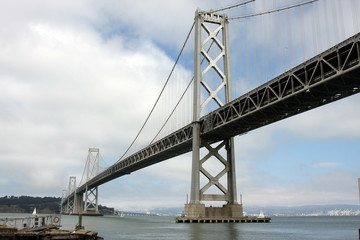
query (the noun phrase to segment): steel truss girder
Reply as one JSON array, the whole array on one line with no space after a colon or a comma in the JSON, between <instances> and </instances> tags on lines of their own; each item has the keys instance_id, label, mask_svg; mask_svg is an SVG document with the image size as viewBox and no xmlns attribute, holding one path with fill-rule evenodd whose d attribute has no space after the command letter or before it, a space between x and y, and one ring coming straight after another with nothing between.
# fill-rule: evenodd
<instances>
[{"instance_id":1,"label":"steel truss girder","mask_svg":"<svg viewBox=\"0 0 360 240\"><path fill-rule=\"evenodd\" d=\"M359 68L360 64L360 33L351 38L326 51L296 67L274 79L264 84L224 106L203 117L201 124L202 138L218 141L225 137L237 135L271 123L300 113L326 104L357 93L360 91L360 72Z\"/></svg>"},{"instance_id":2,"label":"steel truss girder","mask_svg":"<svg viewBox=\"0 0 360 240\"><path fill-rule=\"evenodd\" d=\"M238 98L200 119L201 127L201 137L212 143L220 141L231 136L235 136L286 118L312 109L360 92L360 42L360 33L352 37L307 61ZM190 124L148 146L136 153L113 165L90 180L87 185L92 188L114 179L145 167L188 152L192 150L192 124ZM85 192L85 183L76 190L80 193ZM72 192L67 198L73 198Z\"/></svg>"},{"instance_id":3,"label":"steel truss girder","mask_svg":"<svg viewBox=\"0 0 360 240\"><path fill-rule=\"evenodd\" d=\"M88 188L94 187L118 177L125 175L137 170L153 164L164 160L171 156L173 157L189 151L190 151L191 147L192 133L192 125L189 125L173 133L154 143L140 151L111 166L106 170L100 173L89 181L87 184ZM83 185L78 188L77 192L84 192L86 187L84 183Z\"/></svg>"}]
</instances>

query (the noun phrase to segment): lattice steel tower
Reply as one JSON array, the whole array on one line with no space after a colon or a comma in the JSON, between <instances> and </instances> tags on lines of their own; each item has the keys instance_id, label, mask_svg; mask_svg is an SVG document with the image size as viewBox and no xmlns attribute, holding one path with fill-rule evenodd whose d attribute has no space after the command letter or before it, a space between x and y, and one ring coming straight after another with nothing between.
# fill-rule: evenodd
<instances>
[{"instance_id":1,"label":"lattice steel tower","mask_svg":"<svg viewBox=\"0 0 360 240\"><path fill-rule=\"evenodd\" d=\"M67 195L71 195L72 193L76 191L76 177L74 176L70 176L69 178L69 182L68 186ZM74 212L75 204L75 198L71 199L69 197L66 208L66 212L69 213L69 214Z\"/></svg>"},{"instance_id":2,"label":"lattice steel tower","mask_svg":"<svg viewBox=\"0 0 360 240\"><path fill-rule=\"evenodd\" d=\"M220 107L231 101L231 83L230 72L229 49L228 19L226 14L218 14L211 12L205 12L198 9L195 15L195 28L194 95L193 118L192 168L191 187L190 203L185 205L185 214L187 218L216 217L242 217L242 205L237 203L234 150L234 143L233 138L225 139L216 146L211 146L212 142L200 137L201 124L200 122L201 112L215 106ZM206 162L210 159L216 159L224 167L216 173L210 172L206 166ZM206 207L201 201L224 201L227 203L219 208ZM200 148L203 146L209 151L205 156L200 157ZM204 186L200 187L200 176L208 181ZM225 156L220 155L222 150L225 149ZM204 63L202 67L202 56L204 59ZM222 184L225 180L226 184Z\"/></svg>"},{"instance_id":3,"label":"lattice steel tower","mask_svg":"<svg viewBox=\"0 0 360 240\"><path fill-rule=\"evenodd\" d=\"M86 183L88 183L90 179L91 179L97 175L98 175L99 171L99 158L100 154L98 148L89 148L88 153L87 161L86 174ZM86 185L85 198L85 202L84 211L87 212L93 212L98 213L98 187L90 188Z\"/></svg>"}]
</instances>

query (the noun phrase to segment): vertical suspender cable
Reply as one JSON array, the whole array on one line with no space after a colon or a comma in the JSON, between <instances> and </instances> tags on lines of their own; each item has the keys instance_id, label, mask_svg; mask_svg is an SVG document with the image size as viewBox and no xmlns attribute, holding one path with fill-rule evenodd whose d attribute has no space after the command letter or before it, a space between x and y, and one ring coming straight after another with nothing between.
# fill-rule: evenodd
<instances>
[{"instance_id":1,"label":"vertical suspender cable","mask_svg":"<svg viewBox=\"0 0 360 240\"><path fill-rule=\"evenodd\" d=\"M264 41L264 33L266 30L266 28L264 18L260 17L259 16L260 32L260 55L259 60L260 62L259 67L259 73L260 75L258 80L260 81L258 83L257 81L257 86L261 85L261 84L265 79L264 71L261 71L260 69L264 69L266 66L267 59L266 59L268 56L265 51L267 50L263 47ZM262 3L262 9L264 9L265 4L263 0Z\"/></svg>"},{"instance_id":2,"label":"vertical suspender cable","mask_svg":"<svg viewBox=\"0 0 360 240\"><path fill-rule=\"evenodd\" d=\"M178 56L164 85L155 103L146 119L141 128L134 139L130 145L124 153L119 159L117 162L119 162L127 153L133 145L142 131L149 119L159 101L159 100L163 93L165 88L167 85L170 78L171 77L174 70L183 51L188 40L193 29L195 25L195 22L194 22L188 34L186 39Z\"/></svg>"},{"instance_id":3,"label":"vertical suspender cable","mask_svg":"<svg viewBox=\"0 0 360 240\"><path fill-rule=\"evenodd\" d=\"M351 4L352 13L353 21L354 33L356 33L360 31L359 27L360 25L358 20L359 8L358 3L359 5L358 0L353 0Z\"/></svg>"},{"instance_id":4,"label":"vertical suspender cable","mask_svg":"<svg viewBox=\"0 0 360 240\"><path fill-rule=\"evenodd\" d=\"M340 1L335 1L335 6L334 6L337 10L338 8L338 14L339 18L338 16L339 22L339 31L340 37L339 41L340 40L345 38L345 34L344 21L343 15L342 4Z\"/></svg>"},{"instance_id":5,"label":"vertical suspender cable","mask_svg":"<svg viewBox=\"0 0 360 240\"><path fill-rule=\"evenodd\" d=\"M256 22L257 18L254 19L255 27L255 31L254 37L255 39L251 42L253 42L252 47L252 49L254 53L254 59L251 61L254 61L252 65L254 66L255 74L255 81L254 85L257 86L258 84L258 56L257 58L258 50L258 46L257 48L258 40L258 35L259 25L257 21Z\"/></svg>"},{"instance_id":6,"label":"vertical suspender cable","mask_svg":"<svg viewBox=\"0 0 360 240\"><path fill-rule=\"evenodd\" d=\"M339 28L338 27L339 21L341 21L342 20L337 17L338 16L337 11L336 5L337 1L331 1L330 4L330 8L332 9L332 13L334 20L335 18L334 29L335 34L336 40L335 38L335 43L332 43L332 45L341 41Z\"/></svg>"},{"instance_id":7,"label":"vertical suspender cable","mask_svg":"<svg viewBox=\"0 0 360 240\"><path fill-rule=\"evenodd\" d=\"M175 106L170 114L158 132L152 140L149 145L153 143L159 135L170 119L173 115L178 106L184 97L186 93L187 93L189 88L193 82L194 79L194 75L191 80L188 84L186 88ZM211 50L211 48L214 43L214 40L210 45L207 51L208 54L210 50ZM205 58L204 56L201 61L201 65L204 62Z\"/></svg>"},{"instance_id":8,"label":"vertical suspender cable","mask_svg":"<svg viewBox=\"0 0 360 240\"><path fill-rule=\"evenodd\" d=\"M302 7L301 6L299 10L300 20L300 24L301 30L300 34L301 38L301 47L302 57L301 62L302 62L306 60L306 55L305 40L305 36L309 35L305 32L304 23L304 12Z\"/></svg>"},{"instance_id":9,"label":"vertical suspender cable","mask_svg":"<svg viewBox=\"0 0 360 240\"><path fill-rule=\"evenodd\" d=\"M241 92L242 89L240 89L240 95L244 94L247 89L250 89L250 73L249 75L250 70L250 66L249 61L250 63L249 54L249 42L248 38L249 34L245 34L245 38L246 52L246 76L245 83L243 83L247 86L243 89L244 91L245 92ZM245 29L244 33L249 32L248 29L248 19L244 19L245 25Z\"/></svg>"},{"instance_id":10,"label":"vertical suspender cable","mask_svg":"<svg viewBox=\"0 0 360 240\"><path fill-rule=\"evenodd\" d=\"M312 33L314 52L316 54L318 53L317 44L317 38L316 33L317 35L316 23L314 14L313 13L311 18L312 20L311 28L312 26ZM317 4L315 4L314 8L318 7L317 6Z\"/></svg>"},{"instance_id":11,"label":"vertical suspender cable","mask_svg":"<svg viewBox=\"0 0 360 240\"><path fill-rule=\"evenodd\" d=\"M287 69L288 70L289 68L290 70L293 65L293 58L292 53L293 49L292 44L292 33L291 28L292 28L291 24L291 20L290 13L291 10L287 10L289 11L286 11L287 21L288 44L288 55L289 61L288 59L289 65Z\"/></svg>"},{"instance_id":12,"label":"vertical suspender cable","mask_svg":"<svg viewBox=\"0 0 360 240\"><path fill-rule=\"evenodd\" d=\"M333 44L329 41L331 41L331 38L332 40L334 36L330 35L335 31L326 31L326 27L324 25L323 28L325 30L326 34L326 44L325 42L326 46L325 45L324 50L330 47ZM321 11L325 13L325 22L327 23L329 22L328 11L328 1L323 1L324 9L324 11Z\"/></svg>"}]
</instances>

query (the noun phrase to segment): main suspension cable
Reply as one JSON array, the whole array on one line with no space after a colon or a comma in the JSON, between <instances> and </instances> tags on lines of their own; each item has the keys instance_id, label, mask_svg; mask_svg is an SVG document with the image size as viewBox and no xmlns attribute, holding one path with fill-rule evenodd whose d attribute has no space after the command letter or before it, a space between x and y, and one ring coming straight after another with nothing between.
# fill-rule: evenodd
<instances>
[{"instance_id":1,"label":"main suspension cable","mask_svg":"<svg viewBox=\"0 0 360 240\"><path fill-rule=\"evenodd\" d=\"M166 125L177 108L181 101L191 85L192 81L193 83L194 78L193 76L191 80L184 91L182 95L175 106L170 114L158 132L155 136L151 141L149 144L150 146L153 143L163 129Z\"/></svg>"},{"instance_id":2,"label":"main suspension cable","mask_svg":"<svg viewBox=\"0 0 360 240\"><path fill-rule=\"evenodd\" d=\"M227 10L233 8L238 7L242 5L244 5L248 3L254 2L256 0L248 0L250 1L243 2L238 4L232 5L231 6L220 9L214 10L210 10L210 12L217 12Z\"/></svg>"},{"instance_id":3,"label":"main suspension cable","mask_svg":"<svg viewBox=\"0 0 360 240\"><path fill-rule=\"evenodd\" d=\"M156 101L146 119L141 128L134 139L130 145L124 153L119 159L117 162L121 161L124 156L126 155L133 145L142 131L148 121L156 106L165 89L174 70L183 51L189 38L192 31L194 27L195 23L194 21L185 41L177 58L166 81Z\"/></svg>"},{"instance_id":4,"label":"main suspension cable","mask_svg":"<svg viewBox=\"0 0 360 240\"><path fill-rule=\"evenodd\" d=\"M83 183L82 182L85 174L86 168L88 164L88 160L86 160L86 163L84 167L83 173L81 179L79 183L79 185L80 187Z\"/></svg>"},{"instance_id":5,"label":"main suspension cable","mask_svg":"<svg viewBox=\"0 0 360 240\"><path fill-rule=\"evenodd\" d=\"M182 95L175 106L171 113L170 113L168 117L156 135L152 140L149 145L151 145L155 140L161 132L168 122L178 106L186 93L191 85L194 79L194 75L184 91ZM214 41L212 41L207 51L208 54L210 50L214 43ZM203 56L201 63L200 63L201 65L204 61L205 59ZM219 32L215 35L217 36L217 35Z\"/></svg>"},{"instance_id":6,"label":"main suspension cable","mask_svg":"<svg viewBox=\"0 0 360 240\"><path fill-rule=\"evenodd\" d=\"M303 5L312 3L317 1L319 0L312 0L305 2L289 6L281 8L271 10L247 15L235 17L230 17L227 19L232 20L246 18L262 15L285 10L297 7Z\"/></svg>"}]
</instances>

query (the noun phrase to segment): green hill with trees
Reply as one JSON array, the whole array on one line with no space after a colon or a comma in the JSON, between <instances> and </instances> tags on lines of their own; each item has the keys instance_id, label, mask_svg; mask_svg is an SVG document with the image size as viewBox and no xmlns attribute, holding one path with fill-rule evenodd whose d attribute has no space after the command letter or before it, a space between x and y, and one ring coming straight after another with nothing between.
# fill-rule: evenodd
<instances>
[{"instance_id":1,"label":"green hill with trees","mask_svg":"<svg viewBox=\"0 0 360 240\"><path fill-rule=\"evenodd\" d=\"M60 213L60 207L61 197L42 197L20 196L5 196L0 198L0 212L5 213L32 213L35 207L37 209L37 213L44 214L49 214ZM114 214L114 208L109 208L104 206L98 205L99 212L103 214Z\"/></svg>"},{"instance_id":2,"label":"green hill with trees","mask_svg":"<svg viewBox=\"0 0 360 240\"><path fill-rule=\"evenodd\" d=\"M51 197L44 197L18 196L20 197L14 196L5 196L0 198L0 212L23 213L32 213L35 207L37 209L37 213L47 213L45 214L60 213L60 204L61 198Z\"/></svg>"}]
</instances>

